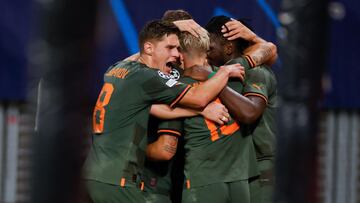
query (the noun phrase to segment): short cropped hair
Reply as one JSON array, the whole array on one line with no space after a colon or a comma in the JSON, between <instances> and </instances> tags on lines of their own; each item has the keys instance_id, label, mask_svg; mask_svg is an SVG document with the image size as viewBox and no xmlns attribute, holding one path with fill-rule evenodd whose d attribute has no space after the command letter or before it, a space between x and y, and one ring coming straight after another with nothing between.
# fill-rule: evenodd
<instances>
[{"instance_id":1,"label":"short cropped hair","mask_svg":"<svg viewBox=\"0 0 360 203\"><path fill-rule=\"evenodd\" d=\"M222 43L225 43L229 41L222 35L225 34L221 32L222 28L223 25L232 20L232 19L226 16L222 15L218 16L215 16L212 18L210 20L206 25L205 28L208 32L217 38L221 40ZM234 41L237 51L239 51L241 53L248 47L250 46L250 42L244 39L240 38Z\"/></svg>"},{"instance_id":2,"label":"short cropped hair","mask_svg":"<svg viewBox=\"0 0 360 203\"><path fill-rule=\"evenodd\" d=\"M178 10L167 10L164 14L162 18L162 20L170 21L171 22L180 20L184 20L193 19L193 18L189 13L184 10L180 9L176 9Z\"/></svg>"},{"instance_id":3,"label":"short cropped hair","mask_svg":"<svg viewBox=\"0 0 360 203\"><path fill-rule=\"evenodd\" d=\"M182 32L180 36L180 46L182 50L180 51L185 52L191 52L195 51L197 53L205 53L209 50L210 44L210 39L208 34L206 35L201 35L198 37L196 37L191 34L187 32Z\"/></svg>"},{"instance_id":4,"label":"short cropped hair","mask_svg":"<svg viewBox=\"0 0 360 203\"><path fill-rule=\"evenodd\" d=\"M144 47L143 46L145 42L155 40L159 41L163 39L163 37L172 34L174 34L178 36L180 35L180 30L172 23L167 21L161 20L154 20L147 23L140 32L139 35L138 41L139 41L140 48L140 52L142 52Z\"/></svg>"}]
</instances>

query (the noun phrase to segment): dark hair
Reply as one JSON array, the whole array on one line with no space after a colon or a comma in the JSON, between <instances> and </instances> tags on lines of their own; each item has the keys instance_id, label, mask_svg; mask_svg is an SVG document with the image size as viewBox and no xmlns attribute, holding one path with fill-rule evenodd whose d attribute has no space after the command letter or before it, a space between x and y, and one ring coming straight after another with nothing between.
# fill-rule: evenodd
<instances>
[{"instance_id":1,"label":"dark hair","mask_svg":"<svg viewBox=\"0 0 360 203\"><path fill-rule=\"evenodd\" d=\"M222 26L226 24L227 22L232 20L232 19L226 16L222 15L218 16L216 16L212 17L208 23L206 24L205 29L213 36L214 36L219 39L224 43L229 42L223 35L224 33L221 32L222 28ZM235 40L234 41L235 45L238 52L241 53L250 45L250 42L244 39L240 38L239 38ZM226 25L225 28L227 29Z\"/></svg>"},{"instance_id":2,"label":"dark hair","mask_svg":"<svg viewBox=\"0 0 360 203\"><path fill-rule=\"evenodd\" d=\"M140 48L140 52L144 51L143 50L143 46L146 41L155 40L161 40L164 36L172 34L180 35L180 30L172 23L167 21L159 20L154 20L147 23L140 32L139 35L138 41L139 41Z\"/></svg>"},{"instance_id":3,"label":"dark hair","mask_svg":"<svg viewBox=\"0 0 360 203\"><path fill-rule=\"evenodd\" d=\"M178 10L167 10L164 14L162 18L162 20L170 21L171 22L179 20L184 20L193 19L191 15L187 12L181 9L176 9Z\"/></svg>"}]
</instances>

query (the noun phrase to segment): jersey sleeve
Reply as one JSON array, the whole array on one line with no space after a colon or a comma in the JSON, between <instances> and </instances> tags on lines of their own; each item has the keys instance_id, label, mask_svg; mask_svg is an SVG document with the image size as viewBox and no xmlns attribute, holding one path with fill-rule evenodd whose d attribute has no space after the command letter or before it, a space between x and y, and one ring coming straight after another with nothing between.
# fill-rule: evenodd
<instances>
[{"instance_id":1,"label":"jersey sleeve","mask_svg":"<svg viewBox=\"0 0 360 203\"><path fill-rule=\"evenodd\" d=\"M168 135L172 135L178 137L182 135L183 131L183 124L182 119L177 119L173 120L165 120L159 123L157 134L160 136L161 135L167 134Z\"/></svg>"},{"instance_id":2,"label":"jersey sleeve","mask_svg":"<svg viewBox=\"0 0 360 203\"><path fill-rule=\"evenodd\" d=\"M187 92L191 87L190 85L186 84L183 83L173 79L166 79L162 77L157 73L159 72L153 72L151 76L146 78L141 87L146 101L153 103L164 103L170 105L171 107L175 105Z\"/></svg>"},{"instance_id":3,"label":"jersey sleeve","mask_svg":"<svg viewBox=\"0 0 360 203\"><path fill-rule=\"evenodd\" d=\"M256 67L251 69L246 72L243 93L244 96L256 96L260 97L264 99L266 103L268 103L268 99L270 87L271 87L270 80L271 76L270 73L265 66L258 66Z\"/></svg>"},{"instance_id":4,"label":"jersey sleeve","mask_svg":"<svg viewBox=\"0 0 360 203\"><path fill-rule=\"evenodd\" d=\"M249 63L246 59L242 57L237 57L239 58L235 58L227 62L225 65L229 65L233 64L238 63L244 67L246 71L247 70L251 68L251 67Z\"/></svg>"}]
</instances>

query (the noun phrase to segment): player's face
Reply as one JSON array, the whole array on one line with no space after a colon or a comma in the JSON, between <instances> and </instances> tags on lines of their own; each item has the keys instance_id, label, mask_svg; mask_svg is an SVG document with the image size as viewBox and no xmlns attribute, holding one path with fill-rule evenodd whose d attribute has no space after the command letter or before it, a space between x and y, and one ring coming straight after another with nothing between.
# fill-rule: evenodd
<instances>
[{"instance_id":1,"label":"player's face","mask_svg":"<svg viewBox=\"0 0 360 203\"><path fill-rule=\"evenodd\" d=\"M210 45L209 49L207 53L207 60L210 65L218 66L218 67L225 64L225 60L224 51L221 40L217 38L212 35L210 35Z\"/></svg>"},{"instance_id":2,"label":"player's face","mask_svg":"<svg viewBox=\"0 0 360 203\"><path fill-rule=\"evenodd\" d=\"M179 60L179 50L178 52L179 45L179 41L177 35L173 34L166 36L164 36L163 40L159 41L154 44L154 50L152 54L153 60L155 64L159 69L160 70L165 73L170 73L171 68L170 64L176 64Z\"/></svg>"}]
</instances>

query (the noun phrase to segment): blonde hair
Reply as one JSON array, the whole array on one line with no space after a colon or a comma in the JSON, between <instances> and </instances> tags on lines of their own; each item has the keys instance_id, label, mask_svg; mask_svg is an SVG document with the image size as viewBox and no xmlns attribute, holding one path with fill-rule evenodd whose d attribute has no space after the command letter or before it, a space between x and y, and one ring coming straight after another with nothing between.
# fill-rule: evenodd
<instances>
[{"instance_id":1,"label":"blonde hair","mask_svg":"<svg viewBox=\"0 0 360 203\"><path fill-rule=\"evenodd\" d=\"M191 34L187 32L182 32L180 36L180 45L183 52L192 53L205 53L208 51L210 44L210 40L208 32L206 32L206 35L201 35L198 37L196 37Z\"/></svg>"}]
</instances>

